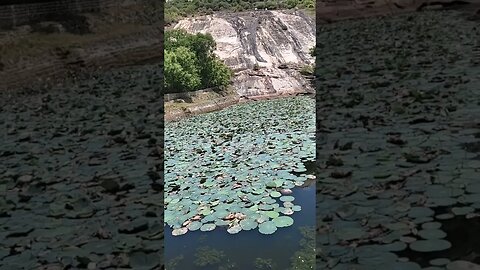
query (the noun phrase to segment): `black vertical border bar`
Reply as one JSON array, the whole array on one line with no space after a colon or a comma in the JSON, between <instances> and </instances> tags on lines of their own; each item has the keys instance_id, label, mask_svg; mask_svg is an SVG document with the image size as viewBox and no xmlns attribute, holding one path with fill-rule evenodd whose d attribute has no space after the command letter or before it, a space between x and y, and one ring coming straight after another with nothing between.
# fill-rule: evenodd
<instances>
[{"instance_id":1,"label":"black vertical border bar","mask_svg":"<svg viewBox=\"0 0 480 270\"><path fill-rule=\"evenodd\" d=\"M319 0L316 0L315 5L315 40L314 55L315 59L314 68L314 76L315 98L315 146L316 150L315 153L315 174L316 178L315 189L316 189L315 196L315 200L316 204L315 209L316 209L315 236L316 245L315 252L316 256L315 263L315 269L318 269L319 263L318 258L319 260L320 249L318 244L318 240L319 224L318 219L319 215L318 210L319 193L318 176L319 160L318 156L319 148L319 123L318 106L319 102L318 100L320 95L318 93L318 64L320 63L318 57L318 35L319 31L318 22L318 12L319 6L318 4Z\"/></svg>"},{"instance_id":2,"label":"black vertical border bar","mask_svg":"<svg viewBox=\"0 0 480 270\"><path fill-rule=\"evenodd\" d=\"M315 237L316 243L316 265L315 269L319 269L320 264L319 260L321 252L319 244L319 236L320 224L318 220L320 216L319 209L320 192L318 178L318 169L320 164L319 153L321 142L320 133L319 129L320 125L319 121L321 117L318 115L320 102L319 101L320 96L318 90L319 92L319 80L318 65L320 64L319 53L319 41L318 39L320 28L318 24L319 20L318 16L319 12L319 1L321 0L316 0L315 7L315 25L316 37L314 51L315 62L314 71L315 100L315 136L316 158L316 169L315 167L316 181L315 186L316 192L315 197L316 207L316 233Z\"/></svg>"},{"instance_id":3,"label":"black vertical border bar","mask_svg":"<svg viewBox=\"0 0 480 270\"><path fill-rule=\"evenodd\" d=\"M160 175L160 182L161 188L160 196L161 200L160 217L160 223L163 229L164 224L164 159L164 102L163 92L164 83L163 81L164 61L164 13L165 1L162 0L160 6L161 10L160 27L160 51L161 49L160 58L160 68L161 66L160 74L161 78L160 83L158 94L158 98L160 101L159 112L160 131L161 131L159 143L159 148L160 162L158 170ZM160 243L161 248L160 249L160 269L165 269L164 250L165 250L163 230L162 229L162 233Z\"/></svg>"}]
</instances>

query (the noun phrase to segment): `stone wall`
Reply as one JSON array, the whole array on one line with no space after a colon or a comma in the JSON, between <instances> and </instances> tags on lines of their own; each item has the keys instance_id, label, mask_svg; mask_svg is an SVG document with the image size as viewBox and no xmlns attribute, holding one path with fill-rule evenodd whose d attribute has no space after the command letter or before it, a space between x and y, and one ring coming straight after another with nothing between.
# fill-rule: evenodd
<instances>
[{"instance_id":1,"label":"stone wall","mask_svg":"<svg viewBox=\"0 0 480 270\"><path fill-rule=\"evenodd\" d=\"M182 109L171 109L166 111L164 117L164 121L175 121L187 117L220 110L239 103L240 98L237 94L234 94L222 97L221 97L205 102L197 104L192 105ZM192 93L193 96L196 93Z\"/></svg>"},{"instance_id":2,"label":"stone wall","mask_svg":"<svg viewBox=\"0 0 480 270\"><path fill-rule=\"evenodd\" d=\"M205 93L212 93L217 92L221 89L217 87L213 87L215 88L211 88L199 90L191 92L170 93L168 93L164 94L164 101L167 102L176 100L181 99L192 99L194 96Z\"/></svg>"}]
</instances>

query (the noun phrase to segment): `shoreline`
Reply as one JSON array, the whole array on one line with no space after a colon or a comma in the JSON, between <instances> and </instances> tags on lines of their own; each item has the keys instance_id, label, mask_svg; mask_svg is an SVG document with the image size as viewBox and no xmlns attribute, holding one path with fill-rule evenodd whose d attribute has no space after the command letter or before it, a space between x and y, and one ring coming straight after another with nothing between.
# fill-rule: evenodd
<instances>
[{"instance_id":1,"label":"shoreline","mask_svg":"<svg viewBox=\"0 0 480 270\"><path fill-rule=\"evenodd\" d=\"M359 20L374 17L386 17L404 14L415 14L427 10L446 10L453 9L468 10L464 7L471 7L472 11L480 6L478 3L472 3L461 5L457 8L443 7L430 8L427 6L420 8L425 3L421 2L416 5L406 5L403 7L399 7L393 4L387 4L371 6L358 4L359 5L339 6L325 6L317 7L316 15L317 21L317 25L339 22L349 20ZM283 98L301 95L313 95L315 98L315 92L292 92L290 93L278 93L255 96L247 97L240 97L237 95L229 95L235 101L226 102L221 98L203 103L191 103L191 105L180 109L172 109L165 105L165 109L164 122L173 122L197 115L222 110L235 105L250 102ZM445 2L446 6L449 3Z\"/></svg>"},{"instance_id":2,"label":"shoreline","mask_svg":"<svg viewBox=\"0 0 480 270\"><path fill-rule=\"evenodd\" d=\"M164 120L166 122L174 122L182 120L190 117L217 111L220 111L236 105L253 102L293 97L300 96L311 96L315 97L315 94L310 92L293 92L289 93L278 93L265 95L246 97L241 97L235 94L207 102L203 103L191 103L192 105L188 107L181 109L172 109L165 105L165 109ZM232 100L228 100L229 97Z\"/></svg>"}]
</instances>

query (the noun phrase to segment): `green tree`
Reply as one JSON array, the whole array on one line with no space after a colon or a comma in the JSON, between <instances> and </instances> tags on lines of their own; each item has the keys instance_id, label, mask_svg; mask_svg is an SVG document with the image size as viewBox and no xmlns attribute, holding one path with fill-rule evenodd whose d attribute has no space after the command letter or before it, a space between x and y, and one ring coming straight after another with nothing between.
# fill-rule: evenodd
<instances>
[{"instance_id":1,"label":"green tree","mask_svg":"<svg viewBox=\"0 0 480 270\"><path fill-rule=\"evenodd\" d=\"M292 8L296 7L299 3L298 2L300 1L296 0L287 0L286 3L287 8Z\"/></svg>"},{"instance_id":2,"label":"green tree","mask_svg":"<svg viewBox=\"0 0 480 270\"><path fill-rule=\"evenodd\" d=\"M217 58L214 52L216 44L213 38L210 34L190 34L183 30L171 30L165 32L164 44L165 48L165 87L166 91L171 92L192 91L212 87L225 86L229 84L232 74L231 70Z\"/></svg>"},{"instance_id":3,"label":"green tree","mask_svg":"<svg viewBox=\"0 0 480 270\"><path fill-rule=\"evenodd\" d=\"M314 9L315 7L316 2L313 0L299 0L299 3L297 5L299 8Z\"/></svg>"},{"instance_id":4,"label":"green tree","mask_svg":"<svg viewBox=\"0 0 480 270\"><path fill-rule=\"evenodd\" d=\"M175 30L165 31L165 39L164 44L165 48L169 48L186 47L193 51L200 60L202 60L207 57L210 57L215 49L216 44L213 38L210 34L204 34L198 33L195 35L190 34L184 30L175 29Z\"/></svg>"},{"instance_id":5,"label":"green tree","mask_svg":"<svg viewBox=\"0 0 480 270\"><path fill-rule=\"evenodd\" d=\"M254 0L173 0L167 2L165 5L165 21L171 24L180 19L179 16L184 17L194 15L198 15L209 14L218 11L232 11L237 12L247 10L251 10L255 8L262 9L266 8L271 9L290 9L295 7L312 11L315 7L315 0L268 0L264 1Z\"/></svg>"},{"instance_id":6,"label":"green tree","mask_svg":"<svg viewBox=\"0 0 480 270\"><path fill-rule=\"evenodd\" d=\"M197 56L200 61L208 61L208 58L216 57L213 53L216 47L216 44L213 38L209 33L205 34L202 34L198 33L195 35L190 35L189 38L190 48L195 52Z\"/></svg>"},{"instance_id":7,"label":"green tree","mask_svg":"<svg viewBox=\"0 0 480 270\"><path fill-rule=\"evenodd\" d=\"M232 72L230 69L217 59L209 59L204 67L204 75L205 73L204 86L206 88L220 86L225 86L229 84L232 76Z\"/></svg>"},{"instance_id":8,"label":"green tree","mask_svg":"<svg viewBox=\"0 0 480 270\"><path fill-rule=\"evenodd\" d=\"M193 91L198 89L201 85L201 80L196 57L194 52L184 46L165 51L164 72L164 84L166 92Z\"/></svg>"}]
</instances>

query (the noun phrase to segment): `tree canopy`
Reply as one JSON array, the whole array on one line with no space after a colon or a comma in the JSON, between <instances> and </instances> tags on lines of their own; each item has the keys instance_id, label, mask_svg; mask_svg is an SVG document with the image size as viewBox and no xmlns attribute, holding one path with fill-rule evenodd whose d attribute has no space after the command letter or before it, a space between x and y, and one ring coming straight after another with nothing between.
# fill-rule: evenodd
<instances>
[{"instance_id":1,"label":"tree canopy","mask_svg":"<svg viewBox=\"0 0 480 270\"><path fill-rule=\"evenodd\" d=\"M164 44L165 48L164 75L164 80L165 92L170 93L183 92L228 85L230 81L232 74L231 70L217 58L214 52L216 44L213 38L210 34L190 34L183 30L170 30L165 32Z\"/></svg>"},{"instance_id":2,"label":"tree canopy","mask_svg":"<svg viewBox=\"0 0 480 270\"><path fill-rule=\"evenodd\" d=\"M267 9L271 10L278 9L289 9L296 8L312 10L315 9L315 0L269 0L265 1L251 0L170 0L165 5L165 22L169 24L189 15L208 14L218 11L231 11L236 12L240 11L251 10L255 8L260 9Z\"/></svg>"}]
</instances>

